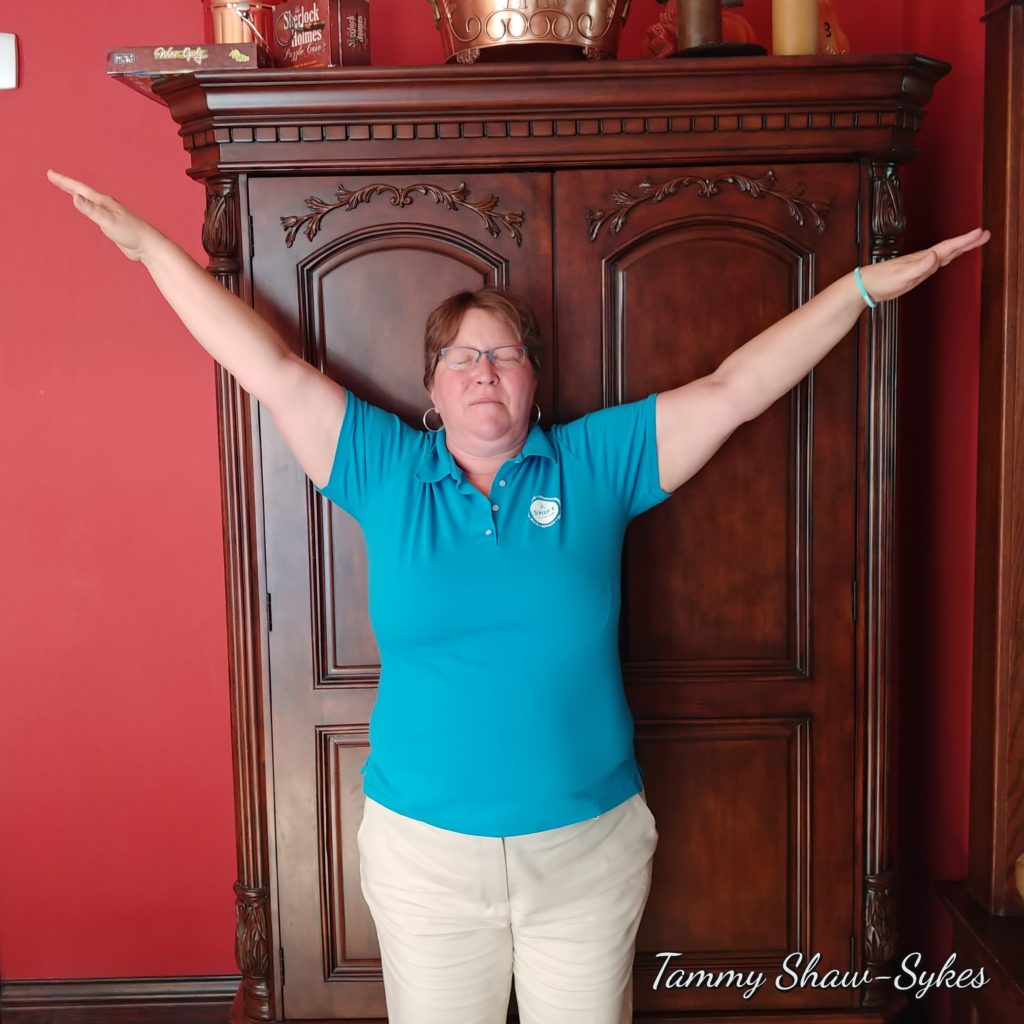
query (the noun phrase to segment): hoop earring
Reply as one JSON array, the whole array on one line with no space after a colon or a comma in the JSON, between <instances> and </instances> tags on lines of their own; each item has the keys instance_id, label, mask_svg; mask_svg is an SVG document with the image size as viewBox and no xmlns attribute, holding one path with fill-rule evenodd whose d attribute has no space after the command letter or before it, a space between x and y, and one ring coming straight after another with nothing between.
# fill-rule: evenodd
<instances>
[{"instance_id":1,"label":"hoop earring","mask_svg":"<svg viewBox=\"0 0 1024 1024\"><path fill-rule=\"evenodd\" d=\"M425 411L422 418L424 428L427 432L434 433L439 432L444 427L443 420L439 426L435 428L430 428L426 421L430 412L437 412L436 408L432 407Z\"/></svg>"},{"instance_id":2,"label":"hoop earring","mask_svg":"<svg viewBox=\"0 0 1024 1024\"><path fill-rule=\"evenodd\" d=\"M538 404L534 402L534 407L536 410L536 419L533 420L533 424L535 425L539 424L542 417L542 413L540 408Z\"/></svg>"}]
</instances>

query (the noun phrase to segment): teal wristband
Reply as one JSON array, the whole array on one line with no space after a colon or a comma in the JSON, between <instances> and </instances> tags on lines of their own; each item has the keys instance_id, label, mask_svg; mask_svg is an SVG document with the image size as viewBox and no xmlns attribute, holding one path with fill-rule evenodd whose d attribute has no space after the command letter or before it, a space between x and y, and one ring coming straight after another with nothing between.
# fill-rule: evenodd
<instances>
[{"instance_id":1,"label":"teal wristband","mask_svg":"<svg viewBox=\"0 0 1024 1024\"><path fill-rule=\"evenodd\" d=\"M878 305L877 301L871 298L862 280L860 268L859 266L854 269L855 280L862 296L865 302L869 308L874 308Z\"/></svg>"}]
</instances>

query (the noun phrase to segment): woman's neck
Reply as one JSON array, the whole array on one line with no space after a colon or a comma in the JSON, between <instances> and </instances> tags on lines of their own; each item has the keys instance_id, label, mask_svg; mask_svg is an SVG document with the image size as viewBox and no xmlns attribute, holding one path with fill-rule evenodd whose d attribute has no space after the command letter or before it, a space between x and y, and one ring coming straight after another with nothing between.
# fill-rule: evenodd
<instances>
[{"instance_id":1,"label":"woman's neck","mask_svg":"<svg viewBox=\"0 0 1024 1024\"><path fill-rule=\"evenodd\" d=\"M464 447L446 434L446 445L455 462L463 471L470 482L485 495L489 494L491 484L497 472L503 463L517 456L525 445L525 436L510 445L503 446L499 443L496 449L488 451L486 445L479 446L471 444Z\"/></svg>"}]
</instances>

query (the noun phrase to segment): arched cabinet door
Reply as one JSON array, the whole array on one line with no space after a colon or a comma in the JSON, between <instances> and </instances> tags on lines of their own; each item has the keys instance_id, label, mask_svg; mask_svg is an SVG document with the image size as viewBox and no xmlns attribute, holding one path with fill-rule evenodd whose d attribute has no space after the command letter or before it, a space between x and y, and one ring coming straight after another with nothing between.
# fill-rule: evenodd
<instances>
[{"instance_id":1,"label":"arched cabinet door","mask_svg":"<svg viewBox=\"0 0 1024 1024\"><path fill-rule=\"evenodd\" d=\"M288 451L269 414L260 409L257 501L262 496L267 580L273 619L268 635L271 708L267 709L274 763L270 818L270 862L276 866L271 910L282 958L284 1018L385 1017L376 932L360 891L355 832L362 813L361 767L368 750L368 723L379 673L379 657L366 609L366 555L359 527L348 515L319 495ZM430 309L452 292L494 284L509 285L527 294L548 337L552 326L551 177L546 174L501 175L469 172L460 174L248 178L247 196L252 226L251 278L254 304L308 360L364 398L394 411L416 426L429 402L423 387L423 326ZM550 372L546 369L538 400L547 408L553 407ZM432 614L430 594L423 594L424 614Z\"/></svg>"},{"instance_id":2,"label":"arched cabinet door","mask_svg":"<svg viewBox=\"0 0 1024 1024\"><path fill-rule=\"evenodd\" d=\"M637 751L660 834L652 893L638 939L636 1012L749 1007L738 988L654 986L662 966L777 974L787 953L820 954L823 966L847 970L856 945L859 827L855 787L857 692L852 585L856 572L859 348L856 328L809 376L756 420L737 429L708 465L665 502L630 526L624 564L622 650L627 693L636 721ZM603 405L642 398L712 372L729 353L857 264L858 167L850 164L559 171L555 178L557 328L561 374L555 383L564 419ZM777 990L770 982L756 994L758 1009L859 1006L859 988ZM669 951L683 954L672 962L656 954Z\"/></svg>"}]
</instances>

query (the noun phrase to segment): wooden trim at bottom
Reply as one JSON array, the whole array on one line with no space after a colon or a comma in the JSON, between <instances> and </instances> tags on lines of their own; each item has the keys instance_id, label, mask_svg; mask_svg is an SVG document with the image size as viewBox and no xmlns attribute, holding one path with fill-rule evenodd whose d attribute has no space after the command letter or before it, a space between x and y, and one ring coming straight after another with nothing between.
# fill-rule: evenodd
<instances>
[{"instance_id":1,"label":"wooden trim at bottom","mask_svg":"<svg viewBox=\"0 0 1024 1024\"><path fill-rule=\"evenodd\" d=\"M239 989L241 978L235 974L219 976L46 980L0 980L0 1018L4 1024L228 1024L230 1009ZM842 1011L743 1013L715 1013L706 1017L694 1014L641 1016L643 1024L667 1024L684 1021L694 1024L712 1020L717 1024L794 1024L883 1024L894 1019L895 1005L874 1010ZM386 1024L382 1020L350 1020L345 1024ZM334 1021L305 1021L301 1024L338 1024Z\"/></svg>"},{"instance_id":2,"label":"wooden trim at bottom","mask_svg":"<svg viewBox=\"0 0 1024 1024\"><path fill-rule=\"evenodd\" d=\"M0 980L0 1018L6 1024L226 1024L230 1007L241 981L238 975L87 979Z\"/></svg>"}]
</instances>

